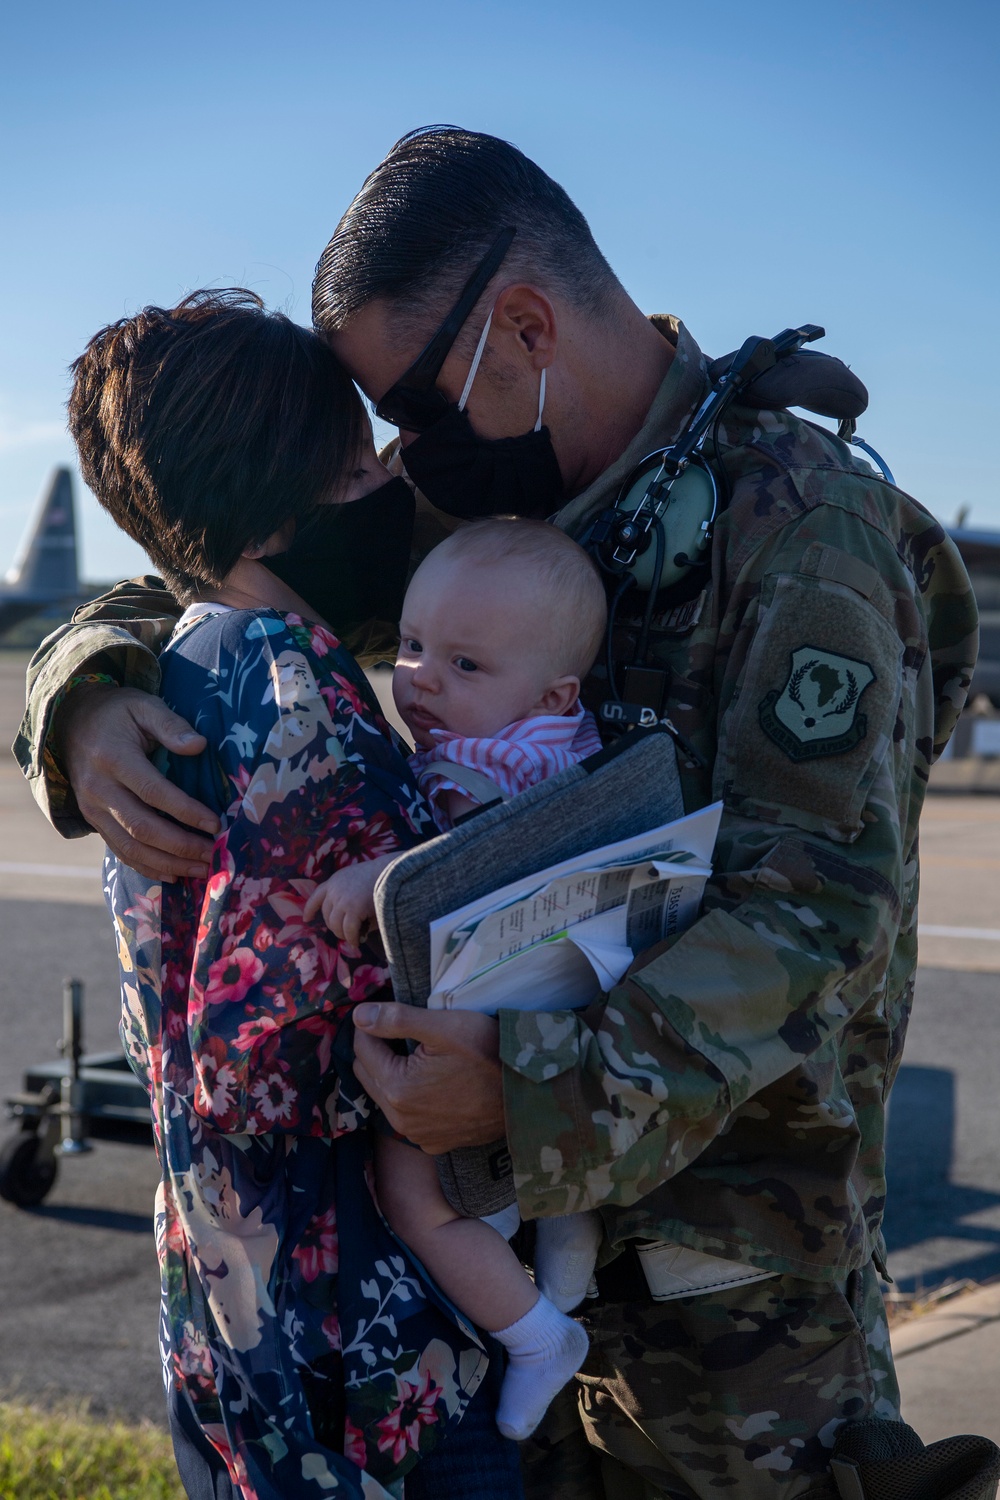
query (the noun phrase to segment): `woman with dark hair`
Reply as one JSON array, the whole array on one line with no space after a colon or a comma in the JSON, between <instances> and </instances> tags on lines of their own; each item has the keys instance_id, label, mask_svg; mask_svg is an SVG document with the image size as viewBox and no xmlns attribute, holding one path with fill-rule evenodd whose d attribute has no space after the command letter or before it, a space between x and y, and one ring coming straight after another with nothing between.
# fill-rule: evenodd
<instances>
[{"instance_id":1,"label":"woman with dark hair","mask_svg":"<svg viewBox=\"0 0 1000 1500\"><path fill-rule=\"evenodd\" d=\"M206 739L201 755L167 757L167 775L220 817L209 878L155 883L108 855L105 888L117 935L123 994L122 1038L133 1067L149 1089L162 1178L156 1208L162 1283L161 1338L175 1451L187 1492L196 1500L291 1500L328 1494L373 1497L416 1496L519 1497L517 1449L495 1433L488 1353L381 1220L368 1186L370 1108L352 1073L352 1006L382 992L388 977L375 949L343 943L303 913L313 887L343 865L414 844L431 826L404 759L358 666L327 621L295 591L295 559L342 541L395 513L404 529L413 501L402 480L385 482L358 396L322 342L243 292L201 293L168 310L152 308L100 331L75 365L69 419L87 482L121 527L142 544L188 607L161 658L163 695Z\"/></svg>"}]
</instances>

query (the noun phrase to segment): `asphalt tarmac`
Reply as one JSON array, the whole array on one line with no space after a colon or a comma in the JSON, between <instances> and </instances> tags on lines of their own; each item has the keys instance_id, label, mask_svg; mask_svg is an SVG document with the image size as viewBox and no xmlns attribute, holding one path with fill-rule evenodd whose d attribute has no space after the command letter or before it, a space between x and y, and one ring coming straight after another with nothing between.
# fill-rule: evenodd
<instances>
[{"instance_id":1,"label":"asphalt tarmac","mask_svg":"<svg viewBox=\"0 0 1000 1500\"><path fill-rule=\"evenodd\" d=\"M158 1175L153 1149L100 1141L89 1155L63 1160L52 1192L41 1207L27 1212L0 1202L0 1392L90 1398L95 1409L160 1420L163 1401L156 1341L158 1279L150 1213ZM115 961L107 918L97 905L0 901L0 1095L3 1099L20 1088L25 1067L55 1058L61 1027L61 987L67 973L86 981L86 1045L96 1051L115 1046L118 1004Z\"/></svg>"},{"instance_id":2,"label":"asphalt tarmac","mask_svg":"<svg viewBox=\"0 0 1000 1500\"><path fill-rule=\"evenodd\" d=\"M1000 1276L1000 1095L996 1081L1000 1029L1000 798L929 798L923 829L924 883L922 921L928 929L908 1042L889 1114L889 1190L886 1223L890 1271L903 1290ZM157 1278L150 1212L158 1171L150 1148L99 1142L91 1155L64 1161L54 1188L42 1207L26 1212L0 1202L0 1392L40 1398L87 1398L95 1410L162 1421L162 1399L156 1343ZM101 852L94 839L63 842L42 821L12 761L0 764L0 1100L20 1087L25 1067L57 1056L63 978L73 974L86 984L86 1044L93 1051L115 1046L118 1002L115 958L96 874ZM0 654L0 743L10 743L18 716L24 661Z\"/></svg>"}]
</instances>

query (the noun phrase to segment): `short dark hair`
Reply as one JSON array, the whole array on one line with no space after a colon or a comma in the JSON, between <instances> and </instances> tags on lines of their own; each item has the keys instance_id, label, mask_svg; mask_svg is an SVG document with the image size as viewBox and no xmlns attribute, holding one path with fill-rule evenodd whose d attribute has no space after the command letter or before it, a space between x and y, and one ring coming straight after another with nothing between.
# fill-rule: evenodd
<instances>
[{"instance_id":1,"label":"short dark hair","mask_svg":"<svg viewBox=\"0 0 1000 1500\"><path fill-rule=\"evenodd\" d=\"M574 304L601 317L622 293L622 288L594 240L586 220L563 189L513 145L495 137L445 124L412 131L400 139L369 177L339 223L318 264L313 286L313 322L321 333L337 332L367 304L382 298L403 316L396 322L403 340L417 327L430 327L505 226L515 225L517 233L499 274L541 280Z\"/></svg>"},{"instance_id":2,"label":"short dark hair","mask_svg":"<svg viewBox=\"0 0 1000 1500\"><path fill-rule=\"evenodd\" d=\"M358 393L329 348L312 332L279 313L267 312L255 293L239 289L193 291L171 310L150 306L99 331L71 367L74 378L69 404L69 424L86 482L117 524L141 545L177 593L188 598L202 585L219 585L246 549L261 544L290 518L301 519L340 489L361 445L365 417Z\"/></svg>"}]
</instances>

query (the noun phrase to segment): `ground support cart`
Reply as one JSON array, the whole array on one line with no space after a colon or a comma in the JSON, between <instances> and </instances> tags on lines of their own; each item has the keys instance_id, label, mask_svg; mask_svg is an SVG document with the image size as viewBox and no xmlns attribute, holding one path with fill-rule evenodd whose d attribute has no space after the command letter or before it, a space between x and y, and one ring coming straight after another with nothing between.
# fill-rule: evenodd
<instances>
[{"instance_id":1,"label":"ground support cart","mask_svg":"<svg viewBox=\"0 0 1000 1500\"><path fill-rule=\"evenodd\" d=\"M65 982L63 1000L63 1038L58 1045L63 1060L39 1065L25 1071L23 1091L7 1099L7 1116L19 1122L19 1129L0 1146L0 1197L22 1208L40 1205L55 1183L61 1159L91 1151L91 1138L123 1140L138 1144L152 1144L149 1097L129 1067L122 1051L83 1055L83 982L73 979Z\"/></svg>"}]
</instances>

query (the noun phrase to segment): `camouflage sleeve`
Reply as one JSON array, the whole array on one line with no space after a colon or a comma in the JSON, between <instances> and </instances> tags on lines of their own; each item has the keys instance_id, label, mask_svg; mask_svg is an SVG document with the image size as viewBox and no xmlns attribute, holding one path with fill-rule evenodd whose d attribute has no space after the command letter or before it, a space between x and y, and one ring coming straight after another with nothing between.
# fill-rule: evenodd
<instances>
[{"instance_id":1,"label":"camouflage sleeve","mask_svg":"<svg viewBox=\"0 0 1000 1500\"><path fill-rule=\"evenodd\" d=\"M722 837L732 854L760 855L747 869L714 882L703 917L676 941L645 954L608 1000L583 1013L500 1013L506 1120L519 1201L523 1215L541 1217L610 1204L627 1207L693 1162L725 1126L731 1112L819 1048L870 994L876 976L884 970L899 923L901 870L891 830L872 828L850 853L728 816ZM728 910L719 901L742 892L743 900Z\"/></svg>"},{"instance_id":2,"label":"camouflage sleeve","mask_svg":"<svg viewBox=\"0 0 1000 1500\"><path fill-rule=\"evenodd\" d=\"M525 1216L550 1216L602 1205L628 1206L686 1167L723 1131L733 1111L819 1050L883 984L900 928L915 922L916 824L929 764L968 682L974 653L975 613L970 596L952 604L953 623L915 592L913 575L888 536L853 516L820 521L813 515L747 564L727 602L740 619L717 638L715 692L719 713L712 791L726 806L703 915L690 930L640 957L622 984L584 1013L500 1012L506 1119L519 1201ZM937 664L944 648L964 664L949 673ZM938 620L939 646L928 640L927 619ZM969 587L960 566L952 575L958 592Z\"/></svg>"},{"instance_id":3,"label":"camouflage sleeve","mask_svg":"<svg viewBox=\"0 0 1000 1500\"><path fill-rule=\"evenodd\" d=\"M42 812L64 837L80 837L92 831L81 816L60 762L53 732L58 708L74 681L82 678L112 681L153 693L159 692L158 652L169 636L183 609L158 578L152 576L120 583L108 593L78 609L71 621L48 636L30 661L27 675L25 712L12 749Z\"/></svg>"}]
</instances>

